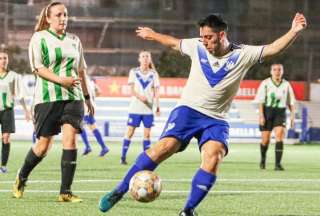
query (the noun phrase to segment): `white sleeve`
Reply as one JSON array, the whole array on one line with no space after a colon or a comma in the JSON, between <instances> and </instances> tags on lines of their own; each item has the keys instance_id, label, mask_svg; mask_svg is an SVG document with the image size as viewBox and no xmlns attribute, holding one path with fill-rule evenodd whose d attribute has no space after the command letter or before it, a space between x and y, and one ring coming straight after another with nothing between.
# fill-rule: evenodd
<instances>
[{"instance_id":1,"label":"white sleeve","mask_svg":"<svg viewBox=\"0 0 320 216\"><path fill-rule=\"evenodd\" d=\"M244 54L243 61L244 61L250 66L252 66L253 65L259 61L261 64L262 60L262 55L264 47L265 46L258 46L244 45L243 52L244 50Z\"/></svg>"},{"instance_id":2,"label":"white sleeve","mask_svg":"<svg viewBox=\"0 0 320 216\"><path fill-rule=\"evenodd\" d=\"M156 88L160 87L160 83L159 74L155 71L154 85L155 89Z\"/></svg>"},{"instance_id":3,"label":"white sleeve","mask_svg":"<svg viewBox=\"0 0 320 216\"><path fill-rule=\"evenodd\" d=\"M42 55L42 51L41 44L44 42L42 42L39 34L37 33L35 33L32 37L29 43L28 54L29 52L29 59L32 72L39 68L45 67L43 63ZM42 40L44 40L43 38Z\"/></svg>"},{"instance_id":4,"label":"white sleeve","mask_svg":"<svg viewBox=\"0 0 320 216\"><path fill-rule=\"evenodd\" d=\"M135 82L135 74L134 69L131 69L129 73L128 84L134 84Z\"/></svg>"},{"instance_id":5,"label":"white sleeve","mask_svg":"<svg viewBox=\"0 0 320 216\"><path fill-rule=\"evenodd\" d=\"M198 40L200 39L193 38L191 39L182 39L180 42L180 52L184 55L192 56L195 51L196 51L197 41Z\"/></svg>"},{"instance_id":6,"label":"white sleeve","mask_svg":"<svg viewBox=\"0 0 320 216\"><path fill-rule=\"evenodd\" d=\"M264 82L263 80L258 88L257 93L255 99L256 102L259 103L265 103L266 93L266 82L264 79Z\"/></svg>"},{"instance_id":7,"label":"white sleeve","mask_svg":"<svg viewBox=\"0 0 320 216\"><path fill-rule=\"evenodd\" d=\"M78 70L85 70L87 69L87 65L85 60L84 55L83 49L80 39L78 39L79 41L79 61Z\"/></svg>"},{"instance_id":8,"label":"white sleeve","mask_svg":"<svg viewBox=\"0 0 320 216\"><path fill-rule=\"evenodd\" d=\"M296 101L295 97L294 92L291 85L289 83L288 87L288 91L287 104L290 105L294 105Z\"/></svg>"}]
</instances>

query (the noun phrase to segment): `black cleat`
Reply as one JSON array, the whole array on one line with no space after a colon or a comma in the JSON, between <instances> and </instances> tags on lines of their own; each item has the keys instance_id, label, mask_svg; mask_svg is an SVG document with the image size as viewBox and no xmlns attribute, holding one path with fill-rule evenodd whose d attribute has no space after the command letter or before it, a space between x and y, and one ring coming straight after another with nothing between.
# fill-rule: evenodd
<instances>
[{"instance_id":1,"label":"black cleat","mask_svg":"<svg viewBox=\"0 0 320 216\"><path fill-rule=\"evenodd\" d=\"M276 165L274 170L277 171L284 171L285 169L281 166L283 165L280 164Z\"/></svg>"},{"instance_id":2,"label":"black cleat","mask_svg":"<svg viewBox=\"0 0 320 216\"><path fill-rule=\"evenodd\" d=\"M195 211L194 209L186 209L182 210L180 213L179 211L179 216L198 216L198 215Z\"/></svg>"}]
</instances>

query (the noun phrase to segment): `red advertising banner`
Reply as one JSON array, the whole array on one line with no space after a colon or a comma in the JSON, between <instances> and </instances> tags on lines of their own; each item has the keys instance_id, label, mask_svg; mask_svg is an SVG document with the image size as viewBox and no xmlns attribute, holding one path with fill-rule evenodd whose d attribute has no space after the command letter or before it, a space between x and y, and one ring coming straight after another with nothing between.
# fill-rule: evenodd
<instances>
[{"instance_id":1,"label":"red advertising banner","mask_svg":"<svg viewBox=\"0 0 320 216\"><path fill-rule=\"evenodd\" d=\"M101 96L110 97L126 97L131 96L131 91L130 86L127 85L128 77L95 77L95 81L101 91ZM160 92L160 96L164 98L179 98L181 94L187 79L183 78L161 78L160 83L161 83ZM250 100L254 99L261 81L251 80L245 80L240 83L240 88L235 98L235 99L239 99ZM300 82L294 81L290 82L292 86L297 100L306 100L306 87L305 82Z\"/></svg>"}]
</instances>

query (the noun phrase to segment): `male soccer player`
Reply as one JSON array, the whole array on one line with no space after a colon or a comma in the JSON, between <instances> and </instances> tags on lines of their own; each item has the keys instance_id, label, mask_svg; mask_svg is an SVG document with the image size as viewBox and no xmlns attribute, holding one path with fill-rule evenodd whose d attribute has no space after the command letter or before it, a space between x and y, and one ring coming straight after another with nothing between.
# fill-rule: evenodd
<instances>
[{"instance_id":1,"label":"male soccer player","mask_svg":"<svg viewBox=\"0 0 320 216\"><path fill-rule=\"evenodd\" d=\"M189 77L182 94L181 99L177 106L171 113L158 143L139 156L122 181L116 188L102 197L99 204L100 211L105 212L112 208L123 196L128 190L130 178L137 172L141 170L153 170L163 161L175 153L185 149L192 137L197 137L202 162L192 181L191 190L189 197L183 209L178 215L183 216L190 216L197 215L194 210L205 197L215 182L219 164L228 151L229 126L225 119L225 115L228 111L233 98L236 94L241 81L250 67L260 60L276 55L289 46L306 26L306 18L298 12L293 19L291 29L284 35L270 44L263 46L250 46L246 45L238 46L230 42L227 37L227 25L221 17L216 15L209 15L199 22L200 30L200 38L184 39L179 39L156 32L146 27L139 27L136 31L138 36L144 39L156 41L164 45L180 51L191 58L192 63Z\"/></svg>"}]
</instances>

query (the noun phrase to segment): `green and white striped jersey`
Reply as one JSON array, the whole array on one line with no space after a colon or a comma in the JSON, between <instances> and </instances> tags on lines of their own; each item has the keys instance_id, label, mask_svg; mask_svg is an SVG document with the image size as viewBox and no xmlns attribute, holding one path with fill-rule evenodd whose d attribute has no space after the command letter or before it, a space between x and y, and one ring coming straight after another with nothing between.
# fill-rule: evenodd
<instances>
[{"instance_id":1,"label":"green and white striped jersey","mask_svg":"<svg viewBox=\"0 0 320 216\"><path fill-rule=\"evenodd\" d=\"M258 91L256 97L257 102L262 103L267 107L280 108L286 108L287 105L294 105L295 101L295 98L293 90L289 82L284 79L283 78L281 82L278 86L271 78L266 78L268 79L263 80L258 89Z\"/></svg>"},{"instance_id":2,"label":"green and white striped jersey","mask_svg":"<svg viewBox=\"0 0 320 216\"><path fill-rule=\"evenodd\" d=\"M24 92L25 94L26 90L25 89L20 75L13 71L8 71L2 78L0 75L0 111L10 108L13 108L15 99L19 99L25 98Z\"/></svg>"},{"instance_id":3,"label":"green and white striped jersey","mask_svg":"<svg viewBox=\"0 0 320 216\"><path fill-rule=\"evenodd\" d=\"M71 77L78 78L78 71L86 69L86 65L83 54L83 49L80 40L76 35L68 33L60 37L48 29L43 31L35 32L31 39L29 46L29 57L31 68L33 72L37 69L44 67L49 68L54 73L59 76L66 77ZM83 92L80 84L74 87L66 88L56 83L47 80L37 75L34 96L34 105L49 102L69 100L83 100Z\"/></svg>"}]
</instances>

